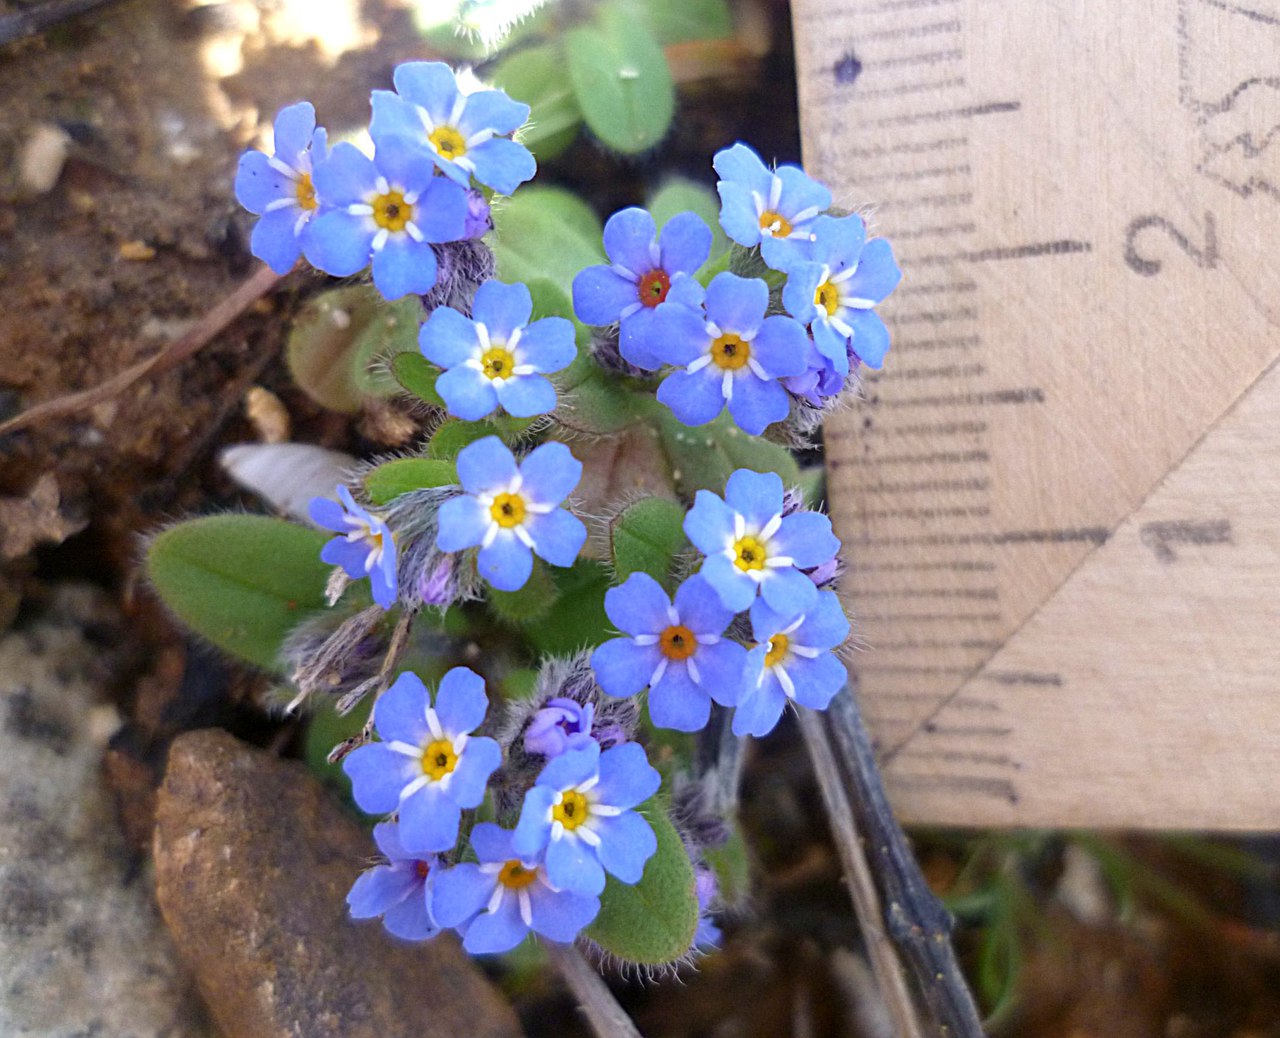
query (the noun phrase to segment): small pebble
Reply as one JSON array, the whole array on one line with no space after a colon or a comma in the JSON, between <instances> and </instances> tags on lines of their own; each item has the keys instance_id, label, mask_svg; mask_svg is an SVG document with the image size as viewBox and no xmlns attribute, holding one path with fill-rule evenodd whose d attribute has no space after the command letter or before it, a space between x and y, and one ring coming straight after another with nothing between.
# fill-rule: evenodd
<instances>
[{"instance_id":1,"label":"small pebble","mask_svg":"<svg viewBox=\"0 0 1280 1038\"><path fill-rule=\"evenodd\" d=\"M141 240L125 241L119 245L118 254L121 259L128 261L149 261L155 258L156 250Z\"/></svg>"},{"instance_id":2,"label":"small pebble","mask_svg":"<svg viewBox=\"0 0 1280 1038\"><path fill-rule=\"evenodd\" d=\"M70 136L59 126L48 123L41 123L36 125L30 133L19 157L19 183L24 190L37 194L44 194L51 190L57 182L65 165L71 141Z\"/></svg>"}]
</instances>

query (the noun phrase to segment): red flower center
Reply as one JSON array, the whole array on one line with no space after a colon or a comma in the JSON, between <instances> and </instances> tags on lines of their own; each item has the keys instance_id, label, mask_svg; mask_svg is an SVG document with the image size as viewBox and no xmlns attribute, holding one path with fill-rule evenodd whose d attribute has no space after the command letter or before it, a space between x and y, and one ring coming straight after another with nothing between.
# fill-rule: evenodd
<instances>
[{"instance_id":1,"label":"red flower center","mask_svg":"<svg viewBox=\"0 0 1280 1038\"><path fill-rule=\"evenodd\" d=\"M650 271L641 277L638 286L640 302L646 307L653 308L665 301L670 287L670 280L666 271L659 268Z\"/></svg>"}]
</instances>

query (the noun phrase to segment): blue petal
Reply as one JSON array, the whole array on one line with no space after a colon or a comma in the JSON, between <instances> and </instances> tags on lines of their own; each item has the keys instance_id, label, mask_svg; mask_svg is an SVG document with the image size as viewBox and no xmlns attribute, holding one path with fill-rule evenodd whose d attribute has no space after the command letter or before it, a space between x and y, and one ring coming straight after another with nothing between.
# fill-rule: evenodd
<instances>
[{"instance_id":1,"label":"blue petal","mask_svg":"<svg viewBox=\"0 0 1280 1038\"><path fill-rule=\"evenodd\" d=\"M419 345L421 353L429 360L446 369L453 368L474 357L480 346L473 321L451 307L441 306L433 310L421 327L419 334Z\"/></svg>"},{"instance_id":2,"label":"blue petal","mask_svg":"<svg viewBox=\"0 0 1280 1038\"><path fill-rule=\"evenodd\" d=\"M521 143L501 137L495 137L469 150L467 156L474 163L476 180L500 194L511 194L523 183L531 179L536 173L536 162L530 151Z\"/></svg>"},{"instance_id":3,"label":"blue petal","mask_svg":"<svg viewBox=\"0 0 1280 1038\"><path fill-rule=\"evenodd\" d=\"M784 666L794 685L794 699L798 704L817 710L825 710L832 699L847 682L848 676L844 666L834 654L828 652L814 658L792 656Z\"/></svg>"},{"instance_id":4,"label":"blue petal","mask_svg":"<svg viewBox=\"0 0 1280 1038\"><path fill-rule=\"evenodd\" d=\"M620 638L606 641L594 650L590 661L598 682L607 695L623 698L640 693L648 683L661 658L661 653L657 646L638 646L629 638Z\"/></svg>"},{"instance_id":5,"label":"blue petal","mask_svg":"<svg viewBox=\"0 0 1280 1038\"><path fill-rule=\"evenodd\" d=\"M865 242L865 225L860 216L854 214L844 217L821 215L815 219L809 229L812 240L808 249L815 263L829 266L834 274L857 262Z\"/></svg>"},{"instance_id":6,"label":"blue petal","mask_svg":"<svg viewBox=\"0 0 1280 1038\"><path fill-rule=\"evenodd\" d=\"M441 926L456 927L483 909L490 899L497 884L497 875L483 873L477 864L464 863L437 872L434 879L431 912ZM487 826L493 823L480 823Z\"/></svg>"},{"instance_id":7,"label":"blue petal","mask_svg":"<svg viewBox=\"0 0 1280 1038\"><path fill-rule=\"evenodd\" d=\"M550 813L559 791L549 786L535 785L525 793L520 816L511 839L512 850L526 859L534 857L541 853L549 841L552 823Z\"/></svg>"},{"instance_id":8,"label":"blue petal","mask_svg":"<svg viewBox=\"0 0 1280 1038\"><path fill-rule=\"evenodd\" d=\"M659 386L656 395L658 400L668 406L677 418L684 424L696 427L708 423L720 414L725 404L720 378L711 373L712 365L695 374L679 371L670 374Z\"/></svg>"},{"instance_id":9,"label":"blue petal","mask_svg":"<svg viewBox=\"0 0 1280 1038\"><path fill-rule=\"evenodd\" d=\"M818 352L831 363L834 369L842 375L848 375L850 339L836 330L826 319L819 319L812 326L813 343ZM859 312L851 311L845 315L846 321Z\"/></svg>"},{"instance_id":10,"label":"blue petal","mask_svg":"<svg viewBox=\"0 0 1280 1038\"><path fill-rule=\"evenodd\" d=\"M438 125L450 114L459 93L454 72L447 64L440 62L420 62L403 63L395 68L392 80L398 93L408 101L424 108Z\"/></svg>"},{"instance_id":11,"label":"blue petal","mask_svg":"<svg viewBox=\"0 0 1280 1038\"><path fill-rule=\"evenodd\" d=\"M808 611L803 622L796 632L796 638L802 645L826 649L832 649L843 643L849 634L850 624L837 595L828 591L821 591L819 595L817 604Z\"/></svg>"},{"instance_id":12,"label":"blue petal","mask_svg":"<svg viewBox=\"0 0 1280 1038\"><path fill-rule=\"evenodd\" d=\"M501 388L496 391L498 401L507 413L518 418L528 418L538 415L551 413L556 407L557 397L554 387L547 379L539 375L523 375L507 379Z\"/></svg>"},{"instance_id":13,"label":"blue petal","mask_svg":"<svg viewBox=\"0 0 1280 1038\"><path fill-rule=\"evenodd\" d=\"M572 290L574 311L579 320L588 325L603 326L619 321L622 310L639 302L637 284L621 276L608 265L598 265L585 268L576 275L573 281Z\"/></svg>"},{"instance_id":14,"label":"blue petal","mask_svg":"<svg viewBox=\"0 0 1280 1038\"><path fill-rule=\"evenodd\" d=\"M503 530L492 544L480 551L478 555L478 567L481 577L496 589L506 591L517 591L525 585L532 571L532 552L514 536Z\"/></svg>"},{"instance_id":15,"label":"blue petal","mask_svg":"<svg viewBox=\"0 0 1280 1038\"><path fill-rule=\"evenodd\" d=\"M548 514L532 516L526 519L525 528L533 542L535 553L555 566L566 567L572 566L586 540L587 531L581 520L562 509L556 509Z\"/></svg>"},{"instance_id":16,"label":"blue petal","mask_svg":"<svg viewBox=\"0 0 1280 1038\"><path fill-rule=\"evenodd\" d=\"M724 181L717 183L717 189L722 201L719 219L721 226L730 239L746 248L761 242L759 218L754 201L749 191L740 184Z\"/></svg>"},{"instance_id":17,"label":"blue petal","mask_svg":"<svg viewBox=\"0 0 1280 1038\"><path fill-rule=\"evenodd\" d=\"M426 892L422 891L405 899L387 911L383 920L383 924L387 931L396 936L406 940L419 941L434 937L440 930L428 912Z\"/></svg>"},{"instance_id":18,"label":"blue petal","mask_svg":"<svg viewBox=\"0 0 1280 1038\"><path fill-rule=\"evenodd\" d=\"M482 724L489 706L484 678L467 667L458 666L448 671L439 684L435 702L435 710L445 732L450 736L472 732Z\"/></svg>"},{"instance_id":19,"label":"blue petal","mask_svg":"<svg viewBox=\"0 0 1280 1038\"><path fill-rule=\"evenodd\" d=\"M589 896L599 895L605 887L605 875L604 870L594 850L578 837L566 833L563 837L550 843L546 855L545 867L549 881L558 889Z\"/></svg>"},{"instance_id":20,"label":"blue petal","mask_svg":"<svg viewBox=\"0 0 1280 1038\"><path fill-rule=\"evenodd\" d=\"M383 822L374 826L373 833L375 842L380 852L392 862L398 862L412 859L416 862L418 856L410 854L404 847L399 835L399 827L397 822Z\"/></svg>"},{"instance_id":21,"label":"blue petal","mask_svg":"<svg viewBox=\"0 0 1280 1038\"><path fill-rule=\"evenodd\" d=\"M760 241L761 257L769 268L789 274L800 265L810 261L807 247L809 243L804 237L799 237L784 239L765 237Z\"/></svg>"},{"instance_id":22,"label":"blue petal","mask_svg":"<svg viewBox=\"0 0 1280 1038\"><path fill-rule=\"evenodd\" d=\"M654 323L656 318L656 309L642 307L621 320L619 328L619 349L624 359L645 370L655 370L663 365L652 348Z\"/></svg>"},{"instance_id":23,"label":"blue petal","mask_svg":"<svg viewBox=\"0 0 1280 1038\"><path fill-rule=\"evenodd\" d=\"M855 331L850 343L854 353L869 367L879 370L890 345L890 337L888 329L881 318L872 311L854 311L845 318Z\"/></svg>"},{"instance_id":24,"label":"blue petal","mask_svg":"<svg viewBox=\"0 0 1280 1038\"><path fill-rule=\"evenodd\" d=\"M407 235L392 235L386 242L383 248L374 254L372 265L373 281L380 293L388 300L395 300L411 294L423 295L435 285L437 276L437 262L433 251L429 245L416 242Z\"/></svg>"},{"instance_id":25,"label":"blue petal","mask_svg":"<svg viewBox=\"0 0 1280 1038\"><path fill-rule=\"evenodd\" d=\"M738 736L749 735L758 737L768 734L777 724L788 700L778 687L776 682L767 681L757 687L751 687L741 696L733 717L732 730Z\"/></svg>"},{"instance_id":26,"label":"blue petal","mask_svg":"<svg viewBox=\"0 0 1280 1038\"><path fill-rule=\"evenodd\" d=\"M234 187L236 199L244 208L255 214L262 214L270 203L282 197L294 197L294 181L270 166L267 156L259 151L247 151L240 157Z\"/></svg>"},{"instance_id":27,"label":"blue petal","mask_svg":"<svg viewBox=\"0 0 1280 1038\"><path fill-rule=\"evenodd\" d=\"M776 170L776 174L782 182L782 190L779 203L779 210L795 223L794 217L814 208L820 212L829 208L832 201L831 194L828 188L810 177L799 167L791 165L783 165ZM806 216L805 221L814 219L814 215Z\"/></svg>"},{"instance_id":28,"label":"blue petal","mask_svg":"<svg viewBox=\"0 0 1280 1038\"><path fill-rule=\"evenodd\" d=\"M366 576L365 563L369 553L369 547L362 542L349 542L342 536L326 542L320 553L321 560L327 563L341 566L352 579L360 579Z\"/></svg>"},{"instance_id":29,"label":"blue petal","mask_svg":"<svg viewBox=\"0 0 1280 1038\"><path fill-rule=\"evenodd\" d=\"M620 630L632 635L658 634L670 624L669 611L671 601L659 583L647 573L637 572L631 574L621 586L610 588L605 594L605 611L612 623Z\"/></svg>"},{"instance_id":30,"label":"blue petal","mask_svg":"<svg viewBox=\"0 0 1280 1038\"><path fill-rule=\"evenodd\" d=\"M321 213L307 224L301 237L302 250L308 261L322 271L336 277L347 277L360 271L368 264L374 233L365 217L352 215L343 210L330 210Z\"/></svg>"},{"instance_id":31,"label":"blue petal","mask_svg":"<svg viewBox=\"0 0 1280 1038\"><path fill-rule=\"evenodd\" d=\"M772 173L756 152L740 141L728 148L723 149L713 157L713 168L722 180L730 181L741 185L749 191L755 191L767 198L772 183Z\"/></svg>"},{"instance_id":32,"label":"blue petal","mask_svg":"<svg viewBox=\"0 0 1280 1038\"><path fill-rule=\"evenodd\" d=\"M539 934L551 940L566 943L572 941L582 929L595 919L600 909L600 899L567 892L554 892L537 883L530 888L531 927Z\"/></svg>"},{"instance_id":33,"label":"blue petal","mask_svg":"<svg viewBox=\"0 0 1280 1038\"><path fill-rule=\"evenodd\" d=\"M856 297L870 300L878 303L888 296L897 286L903 276L894 258L890 243L885 238L875 238L866 243L861 253L856 272L846 285L846 292Z\"/></svg>"},{"instance_id":34,"label":"blue petal","mask_svg":"<svg viewBox=\"0 0 1280 1038\"><path fill-rule=\"evenodd\" d=\"M493 954L509 951L522 941L529 931L521 919L517 897L509 892L504 896L501 904L496 912L486 912L478 915L467 930L463 943L464 949L473 954Z\"/></svg>"},{"instance_id":35,"label":"blue petal","mask_svg":"<svg viewBox=\"0 0 1280 1038\"><path fill-rule=\"evenodd\" d=\"M407 849L417 852L441 852L451 850L457 841L461 817L460 806L442 791L434 781L403 800L400 805L401 838Z\"/></svg>"},{"instance_id":36,"label":"blue petal","mask_svg":"<svg viewBox=\"0 0 1280 1038\"><path fill-rule=\"evenodd\" d=\"M707 556L715 555L725 550L734 533L736 511L717 495L707 490L698 490L694 505L684 518L683 529L693 546Z\"/></svg>"},{"instance_id":37,"label":"blue petal","mask_svg":"<svg viewBox=\"0 0 1280 1038\"><path fill-rule=\"evenodd\" d=\"M369 129L370 136L377 145L384 137L404 135L411 136L420 136L424 134L424 126L419 114L412 104L391 91L373 90L371 97L372 117Z\"/></svg>"},{"instance_id":38,"label":"blue petal","mask_svg":"<svg viewBox=\"0 0 1280 1038\"><path fill-rule=\"evenodd\" d=\"M722 605L718 596L702 576L695 574L684 581L676 593L675 604L681 623L689 628L699 637L710 634L718 635L724 631L733 617L733 613Z\"/></svg>"},{"instance_id":39,"label":"blue petal","mask_svg":"<svg viewBox=\"0 0 1280 1038\"><path fill-rule=\"evenodd\" d=\"M743 516L748 525L760 528L781 513L783 508L784 485L781 477L773 472L758 472L747 469L737 469L726 482L725 499L727 506Z\"/></svg>"},{"instance_id":40,"label":"blue petal","mask_svg":"<svg viewBox=\"0 0 1280 1038\"><path fill-rule=\"evenodd\" d=\"M648 701L651 722L657 727L686 732L698 731L705 727L709 719L711 701L708 690L696 685L689 676L686 665L674 662L668 667L660 681L650 689Z\"/></svg>"},{"instance_id":41,"label":"blue petal","mask_svg":"<svg viewBox=\"0 0 1280 1038\"><path fill-rule=\"evenodd\" d=\"M790 408L789 396L778 381L763 381L753 376L735 380L734 393L729 402L729 411L736 423L746 432L752 435L760 435L770 425L786 418Z\"/></svg>"},{"instance_id":42,"label":"blue petal","mask_svg":"<svg viewBox=\"0 0 1280 1038\"><path fill-rule=\"evenodd\" d=\"M788 313L806 325L826 315L826 310L815 302L818 287L822 280L822 268L821 264L805 262L798 265L789 273L782 295L783 303Z\"/></svg>"},{"instance_id":43,"label":"blue petal","mask_svg":"<svg viewBox=\"0 0 1280 1038\"><path fill-rule=\"evenodd\" d=\"M817 588L809 578L795 568L781 568L772 571L760 586L760 595L772 609L783 615L797 616L813 607L817 600Z\"/></svg>"},{"instance_id":44,"label":"blue petal","mask_svg":"<svg viewBox=\"0 0 1280 1038\"><path fill-rule=\"evenodd\" d=\"M514 455L497 436L489 436L473 442L459 452L457 459L457 471L461 485L469 494L484 493L497 487L509 485L518 473Z\"/></svg>"},{"instance_id":45,"label":"blue petal","mask_svg":"<svg viewBox=\"0 0 1280 1038\"><path fill-rule=\"evenodd\" d=\"M491 414L499 404L499 396L492 383L482 372L468 366L458 365L438 376L435 385L436 390L444 401L450 414L467 421L475 421Z\"/></svg>"},{"instance_id":46,"label":"blue petal","mask_svg":"<svg viewBox=\"0 0 1280 1038\"><path fill-rule=\"evenodd\" d=\"M692 212L682 212L669 219L661 231L661 265L672 277L677 273L694 274L708 259L713 238L711 230L699 215Z\"/></svg>"},{"instance_id":47,"label":"blue petal","mask_svg":"<svg viewBox=\"0 0 1280 1038\"><path fill-rule=\"evenodd\" d=\"M699 685L721 706L732 706L736 704L744 686L744 672L747 660L746 648L735 642L723 640L714 644L701 646L695 658L699 673Z\"/></svg>"},{"instance_id":48,"label":"blue petal","mask_svg":"<svg viewBox=\"0 0 1280 1038\"><path fill-rule=\"evenodd\" d=\"M512 846L513 832L488 822L475 825L470 837L472 848L481 862L504 862L517 856Z\"/></svg>"},{"instance_id":49,"label":"blue petal","mask_svg":"<svg viewBox=\"0 0 1280 1038\"><path fill-rule=\"evenodd\" d=\"M560 371L576 359L577 351L572 322L565 318L557 317L547 317L531 323L523 330L519 343L525 362L531 364L538 373L549 373Z\"/></svg>"},{"instance_id":50,"label":"blue petal","mask_svg":"<svg viewBox=\"0 0 1280 1038\"><path fill-rule=\"evenodd\" d=\"M309 148L315 126L315 110L311 103L304 101L287 106L279 111L275 119L273 129L275 153L293 167L298 156Z\"/></svg>"},{"instance_id":51,"label":"blue petal","mask_svg":"<svg viewBox=\"0 0 1280 1038\"><path fill-rule=\"evenodd\" d=\"M374 162L379 171L391 184L407 193L424 192L435 180L435 167L430 150L421 143L418 135L384 135L377 141ZM419 211L415 204L414 216L416 221Z\"/></svg>"},{"instance_id":52,"label":"blue petal","mask_svg":"<svg viewBox=\"0 0 1280 1038\"><path fill-rule=\"evenodd\" d=\"M413 222L422 234L426 242L443 243L461 240L465 235L468 206L467 194L464 189L440 177L434 177L429 185L420 195L415 207Z\"/></svg>"},{"instance_id":53,"label":"blue petal","mask_svg":"<svg viewBox=\"0 0 1280 1038\"><path fill-rule=\"evenodd\" d=\"M612 262L626 268L639 277L655 268L649 249L656 236L657 230L652 216L646 210L636 207L629 207L613 214L604 226L603 241L605 251Z\"/></svg>"},{"instance_id":54,"label":"blue petal","mask_svg":"<svg viewBox=\"0 0 1280 1038\"><path fill-rule=\"evenodd\" d=\"M582 465L564 443L552 441L540 446L523 459L519 468L523 479L522 492L530 501L545 505L556 505L563 501L577 486L582 474Z\"/></svg>"},{"instance_id":55,"label":"blue petal","mask_svg":"<svg viewBox=\"0 0 1280 1038\"><path fill-rule=\"evenodd\" d=\"M768 285L760 278L746 279L726 271L717 275L706 288L706 310L708 317L718 325L722 331L748 335L756 331L762 324L769 297Z\"/></svg>"},{"instance_id":56,"label":"blue petal","mask_svg":"<svg viewBox=\"0 0 1280 1038\"><path fill-rule=\"evenodd\" d=\"M447 500L441 505L438 515L437 547L446 552L456 552L479 545L483 539L489 523L487 511L475 497L464 495Z\"/></svg>"},{"instance_id":57,"label":"blue petal","mask_svg":"<svg viewBox=\"0 0 1280 1038\"><path fill-rule=\"evenodd\" d=\"M779 553L793 558L795 566L801 569L808 569L819 566L831 559L840 548L840 540L833 534L830 519L821 513L809 511L800 511L784 518L775 541Z\"/></svg>"},{"instance_id":58,"label":"blue petal","mask_svg":"<svg viewBox=\"0 0 1280 1038\"><path fill-rule=\"evenodd\" d=\"M604 868L624 883L631 884L639 882L643 875L645 864L657 851L656 837L650 823L638 813L630 811L613 818L601 819L596 827L601 839L598 853L600 861Z\"/></svg>"},{"instance_id":59,"label":"blue petal","mask_svg":"<svg viewBox=\"0 0 1280 1038\"><path fill-rule=\"evenodd\" d=\"M366 195L374 191L378 174L373 161L348 142L338 142L325 160L316 164L313 174L313 182L318 194L331 206L343 206L355 203L364 203Z\"/></svg>"},{"instance_id":60,"label":"blue petal","mask_svg":"<svg viewBox=\"0 0 1280 1038\"><path fill-rule=\"evenodd\" d=\"M772 378L800 375L806 368L806 357L808 349L808 337L802 325L792 318L781 315L774 315L765 320L756 338L751 344L753 356Z\"/></svg>"},{"instance_id":61,"label":"blue petal","mask_svg":"<svg viewBox=\"0 0 1280 1038\"><path fill-rule=\"evenodd\" d=\"M460 807L469 809L477 807L483 802L489 779L502 762L502 749L494 739L482 736L469 739L449 780L447 795Z\"/></svg>"},{"instance_id":62,"label":"blue petal","mask_svg":"<svg viewBox=\"0 0 1280 1038\"><path fill-rule=\"evenodd\" d=\"M598 768L600 779L597 789L601 803L625 809L633 808L648 799L656 793L661 783L661 776L649 763L644 750L637 742L626 742L600 754Z\"/></svg>"},{"instance_id":63,"label":"blue petal","mask_svg":"<svg viewBox=\"0 0 1280 1038\"><path fill-rule=\"evenodd\" d=\"M264 262L276 273L282 275L288 273L296 263L301 250L300 241L295 229L301 210L295 207L287 207L268 213L258 220L251 233L250 252Z\"/></svg>"},{"instance_id":64,"label":"blue petal","mask_svg":"<svg viewBox=\"0 0 1280 1038\"><path fill-rule=\"evenodd\" d=\"M599 744L594 741L581 749L569 751L554 758L547 762L537 779L537 784L559 791L574 787L598 773L600 754Z\"/></svg>"},{"instance_id":65,"label":"blue petal","mask_svg":"<svg viewBox=\"0 0 1280 1038\"><path fill-rule=\"evenodd\" d=\"M496 135L510 134L523 125L529 117L530 106L514 100L501 90L484 90L469 94L458 127L466 137L485 129L493 130Z\"/></svg>"},{"instance_id":66,"label":"blue petal","mask_svg":"<svg viewBox=\"0 0 1280 1038\"><path fill-rule=\"evenodd\" d=\"M756 597L758 588L755 582L742 571L738 569L730 559L721 553L706 559L699 572L706 578L716 591L724 605L735 612L740 612L748 608Z\"/></svg>"},{"instance_id":67,"label":"blue petal","mask_svg":"<svg viewBox=\"0 0 1280 1038\"><path fill-rule=\"evenodd\" d=\"M389 865L379 865L363 872L356 880L346 898L351 918L362 919L378 917L396 904L402 901L423 884L412 866L393 867Z\"/></svg>"},{"instance_id":68,"label":"blue petal","mask_svg":"<svg viewBox=\"0 0 1280 1038\"><path fill-rule=\"evenodd\" d=\"M695 309L678 301L673 301L669 295L668 300L656 308L651 330L646 343L649 352L661 361L684 367L708 352L711 340L706 328L706 317L700 308Z\"/></svg>"},{"instance_id":69,"label":"blue petal","mask_svg":"<svg viewBox=\"0 0 1280 1038\"><path fill-rule=\"evenodd\" d=\"M344 759L343 768L353 785L353 797L360 808L367 813L380 814L391 812L397 808L401 791L411 779L410 770L417 766L410 757L396 753L379 742L359 747Z\"/></svg>"},{"instance_id":70,"label":"blue petal","mask_svg":"<svg viewBox=\"0 0 1280 1038\"><path fill-rule=\"evenodd\" d=\"M426 717L426 711L430 702L428 691L419 677L412 672L406 671L400 675L386 692L378 699L374 708L374 722L379 737L385 741L398 741L417 746L425 744L429 733Z\"/></svg>"},{"instance_id":71,"label":"blue petal","mask_svg":"<svg viewBox=\"0 0 1280 1038\"><path fill-rule=\"evenodd\" d=\"M349 529L345 522L346 511L332 498L316 496L312 498L308 508L310 517L313 523L323 528L345 534Z\"/></svg>"},{"instance_id":72,"label":"blue petal","mask_svg":"<svg viewBox=\"0 0 1280 1038\"><path fill-rule=\"evenodd\" d=\"M522 283L507 284L496 280L489 280L480 285L475 294L472 309L473 320L483 323L487 328L491 340L506 342L515 330L527 326L532 314L532 301L529 289Z\"/></svg>"}]
</instances>

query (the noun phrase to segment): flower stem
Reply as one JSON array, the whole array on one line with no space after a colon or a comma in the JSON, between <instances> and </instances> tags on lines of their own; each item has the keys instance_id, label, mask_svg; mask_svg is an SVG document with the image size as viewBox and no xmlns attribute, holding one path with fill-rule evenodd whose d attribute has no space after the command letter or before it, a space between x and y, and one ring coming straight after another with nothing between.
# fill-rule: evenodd
<instances>
[{"instance_id":1,"label":"flower stem","mask_svg":"<svg viewBox=\"0 0 1280 1038\"><path fill-rule=\"evenodd\" d=\"M548 942L543 946L578 1002L581 1009L597 1038L642 1038L636 1027L600 976L575 946Z\"/></svg>"}]
</instances>

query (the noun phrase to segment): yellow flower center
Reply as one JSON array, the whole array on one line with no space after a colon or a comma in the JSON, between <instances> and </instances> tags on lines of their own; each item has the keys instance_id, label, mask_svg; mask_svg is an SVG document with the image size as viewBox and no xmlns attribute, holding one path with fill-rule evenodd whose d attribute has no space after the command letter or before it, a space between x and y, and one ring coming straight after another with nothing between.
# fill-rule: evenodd
<instances>
[{"instance_id":1,"label":"yellow flower center","mask_svg":"<svg viewBox=\"0 0 1280 1038\"><path fill-rule=\"evenodd\" d=\"M553 820L559 822L567 829L571 831L585 823L589 815L589 807L586 798L580 793L576 791L567 791L561 794L561 802L553 806L552 812Z\"/></svg>"},{"instance_id":2,"label":"yellow flower center","mask_svg":"<svg viewBox=\"0 0 1280 1038\"><path fill-rule=\"evenodd\" d=\"M785 217L773 210L765 210L759 216L759 225L762 233L772 237L788 237L792 232L792 225Z\"/></svg>"},{"instance_id":3,"label":"yellow flower center","mask_svg":"<svg viewBox=\"0 0 1280 1038\"><path fill-rule=\"evenodd\" d=\"M653 308L665 301L670 287L670 280L666 271L659 268L650 271L641 278L638 285L639 299L644 307Z\"/></svg>"},{"instance_id":4,"label":"yellow flower center","mask_svg":"<svg viewBox=\"0 0 1280 1038\"><path fill-rule=\"evenodd\" d=\"M735 371L746 365L751 353L749 344L733 333L726 333L714 340L711 349L711 355L713 363L722 370Z\"/></svg>"},{"instance_id":5,"label":"yellow flower center","mask_svg":"<svg viewBox=\"0 0 1280 1038\"><path fill-rule=\"evenodd\" d=\"M761 570L765 568L767 553L764 545L757 538L750 536L744 536L736 541L733 547L735 565L742 571Z\"/></svg>"},{"instance_id":6,"label":"yellow flower center","mask_svg":"<svg viewBox=\"0 0 1280 1038\"><path fill-rule=\"evenodd\" d=\"M512 890L519 890L527 887L534 883L537 877L537 869L526 869L519 860L508 860L502 867L498 875L498 880L501 885Z\"/></svg>"},{"instance_id":7,"label":"yellow flower center","mask_svg":"<svg viewBox=\"0 0 1280 1038\"><path fill-rule=\"evenodd\" d=\"M814 304L825 309L829 317L834 316L840 306L840 294L837 286L830 281L824 281L815 291Z\"/></svg>"},{"instance_id":8,"label":"yellow flower center","mask_svg":"<svg viewBox=\"0 0 1280 1038\"><path fill-rule=\"evenodd\" d=\"M515 359L512 353L503 346L494 346L483 354L481 358L482 373L491 380L499 378L511 378L515 363Z\"/></svg>"},{"instance_id":9,"label":"yellow flower center","mask_svg":"<svg viewBox=\"0 0 1280 1038\"><path fill-rule=\"evenodd\" d=\"M659 643L660 650L667 659L679 661L686 659L693 655L697 648L696 638L688 628L682 625L674 625L666 628L660 636Z\"/></svg>"},{"instance_id":10,"label":"yellow flower center","mask_svg":"<svg viewBox=\"0 0 1280 1038\"><path fill-rule=\"evenodd\" d=\"M786 658L789 650L789 639L786 634L779 632L770 639L765 658L765 667L773 667Z\"/></svg>"},{"instance_id":11,"label":"yellow flower center","mask_svg":"<svg viewBox=\"0 0 1280 1038\"><path fill-rule=\"evenodd\" d=\"M465 154L467 150L465 139L456 128L448 126L440 126L430 133L428 138L438 154L447 159L454 160Z\"/></svg>"},{"instance_id":12,"label":"yellow flower center","mask_svg":"<svg viewBox=\"0 0 1280 1038\"><path fill-rule=\"evenodd\" d=\"M504 528L511 528L521 524L525 517L526 507L522 498L518 494L504 493L496 496L490 508L491 517L500 526Z\"/></svg>"},{"instance_id":13,"label":"yellow flower center","mask_svg":"<svg viewBox=\"0 0 1280 1038\"><path fill-rule=\"evenodd\" d=\"M450 740L440 739L432 742L426 746L422 753L421 760L421 765L423 772L437 782L453 771L457 765L458 757Z\"/></svg>"},{"instance_id":14,"label":"yellow flower center","mask_svg":"<svg viewBox=\"0 0 1280 1038\"><path fill-rule=\"evenodd\" d=\"M402 232L413 217L414 207L405 201L403 191L392 190L384 194L376 196L372 202L373 218L377 226L392 232Z\"/></svg>"},{"instance_id":15,"label":"yellow flower center","mask_svg":"<svg viewBox=\"0 0 1280 1038\"><path fill-rule=\"evenodd\" d=\"M317 208L317 203L315 191L311 175L307 173L301 173L295 183L295 192L297 203L302 210L311 211Z\"/></svg>"}]
</instances>

